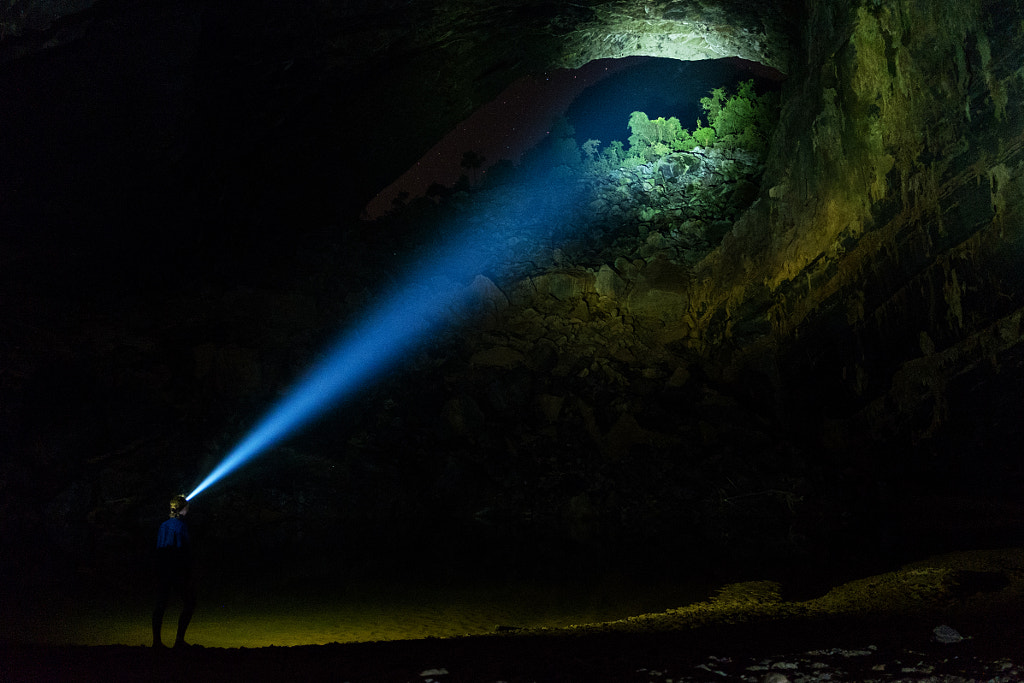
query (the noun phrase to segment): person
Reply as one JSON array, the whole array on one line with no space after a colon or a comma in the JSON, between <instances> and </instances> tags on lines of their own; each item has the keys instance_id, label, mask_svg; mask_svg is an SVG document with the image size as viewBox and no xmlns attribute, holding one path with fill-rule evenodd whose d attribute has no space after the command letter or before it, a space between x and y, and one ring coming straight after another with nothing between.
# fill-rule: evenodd
<instances>
[{"instance_id":1,"label":"person","mask_svg":"<svg viewBox=\"0 0 1024 683\"><path fill-rule=\"evenodd\" d=\"M196 600L191 573L191 540L185 519L189 509L189 503L183 495L176 495L170 500L170 518L163 522L158 531L156 557L158 581L158 592L156 604L152 617L153 648L163 648L161 634L163 618L171 592L176 590L181 597L183 606L179 617L176 637L174 643L175 648L187 647L185 640L185 634L193 614Z\"/></svg>"}]
</instances>

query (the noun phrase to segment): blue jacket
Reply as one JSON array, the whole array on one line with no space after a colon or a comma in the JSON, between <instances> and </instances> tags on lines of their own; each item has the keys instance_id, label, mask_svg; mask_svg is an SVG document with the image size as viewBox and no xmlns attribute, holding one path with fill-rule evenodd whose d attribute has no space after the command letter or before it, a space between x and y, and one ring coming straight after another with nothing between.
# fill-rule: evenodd
<instances>
[{"instance_id":1,"label":"blue jacket","mask_svg":"<svg viewBox=\"0 0 1024 683\"><path fill-rule=\"evenodd\" d=\"M184 521L179 518L171 518L162 523L159 529L157 543L157 548L173 548L188 549L190 545L190 540L188 528Z\"/></svg>"}]
</instances>

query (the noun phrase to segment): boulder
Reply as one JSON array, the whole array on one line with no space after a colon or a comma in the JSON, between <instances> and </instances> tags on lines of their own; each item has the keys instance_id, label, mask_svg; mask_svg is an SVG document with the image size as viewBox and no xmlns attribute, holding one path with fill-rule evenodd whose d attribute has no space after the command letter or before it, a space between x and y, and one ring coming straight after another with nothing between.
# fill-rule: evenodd
<instances>
[{"instance_id":1,"label":"boulder","mask_svg":"<svg viewBox=\"0 0 1024 683\"><path fill-rule=\"evenodd\" d=\"M611 266L604 264L599 269L595 279L595 291L602 296L617 300L625 296L627 289L627 283Z\"/></svg>"},{"instance_id":2,"label":"boulder","mask_svg":"<svg viewBox=\"0 0 1024 683\"><path fill-rule=\"evenodd\" d=\"M544 274L533 279L538 293L547 294L561 301L567 301L577 298L588 292L594 292L596 279L593 273L583 269L574 269Z\"/></svg>"}]
</instances>

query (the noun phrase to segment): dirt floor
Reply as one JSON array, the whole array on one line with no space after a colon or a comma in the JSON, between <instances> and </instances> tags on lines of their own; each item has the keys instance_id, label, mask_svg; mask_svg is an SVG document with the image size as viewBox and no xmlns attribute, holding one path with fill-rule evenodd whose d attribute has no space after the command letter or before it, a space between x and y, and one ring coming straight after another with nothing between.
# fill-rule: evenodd
<instances>
[{"instance_id":1,"label":"dirt floor","mask_svg":"<svg viewBox=\"0 0 1024 683\"><path fill-rule=\"evenodd\" d=\"M748 681L752 683L781 683L803 681L1023 681L1024 673L1024 548L951 554L904 566L900 570L845 583L812 600L784 600L777 584L763 581L728 585L708 600L656 614L641 615L618 621L547 630L503 630L492 635L330 645L250 648L202 648L156 651L150 648L118 646L77 647L9 646L0 647L0 680L5 681L353 681L491 682L560 681Z\"/></svg>"}]
</instances>

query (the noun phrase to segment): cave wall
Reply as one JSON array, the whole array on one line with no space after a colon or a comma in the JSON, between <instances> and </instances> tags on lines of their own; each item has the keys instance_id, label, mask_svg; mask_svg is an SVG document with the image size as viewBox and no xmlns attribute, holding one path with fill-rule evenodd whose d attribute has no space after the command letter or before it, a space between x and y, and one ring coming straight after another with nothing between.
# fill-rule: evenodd
<instances>
[{"instance_id":1,"label":"cave wall","mask_svg":"<svg viewBox=\"0 0 1024 683\"><path fill-rule=\"evenodd\" d=\"M760 201L734 228L721 247L697 269L690 325L691 343L729 379L778 389L776 411L792 423L819 427L826 443L845 450L921 448L929 452L962 449L963 458L978 448L1013 449L1019 432L1002 415L1021 406L1015 391L982 397L983 386L1019 386L1022 301L1022 128L1020 55L1024 45L1021 3L902 2L808 3L802 59L794 61Z\"/></svg>"}]
</instances>

